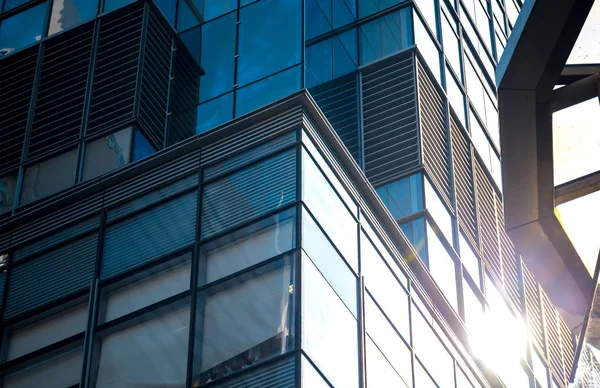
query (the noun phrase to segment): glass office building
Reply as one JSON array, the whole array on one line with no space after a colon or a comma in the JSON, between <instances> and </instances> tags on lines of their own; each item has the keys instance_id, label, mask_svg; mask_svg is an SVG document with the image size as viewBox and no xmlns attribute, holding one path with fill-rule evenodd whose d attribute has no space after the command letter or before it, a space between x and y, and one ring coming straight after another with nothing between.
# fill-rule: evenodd
<instances>
[{"instance_id":1,"label":"glass office building","mask_svg":"<svg viewBox=\"0 0 600 388\"><path fill-rule=\"evenodd\" d=\"M574 357L572 333L505 233L495 69L522 5L519 0L261 0L49 1L0 0L0 145L0 242L1 342L0 377L4 387L416 387L566 387Z\"/></svg>"}]
</instances>

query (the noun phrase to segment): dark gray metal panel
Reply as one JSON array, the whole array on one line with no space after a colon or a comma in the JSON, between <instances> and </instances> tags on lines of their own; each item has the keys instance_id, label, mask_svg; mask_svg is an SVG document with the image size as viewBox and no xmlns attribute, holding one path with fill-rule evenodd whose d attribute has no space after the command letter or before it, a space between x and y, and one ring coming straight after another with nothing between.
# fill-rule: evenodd
<instances>
[{"instance_id":1,"label":"dark gray metal panel","mask_svg":"<svg viewBox=\"0 0 600 388\"><path fill-rule=\"evenodd\" d=\"M297 107L266 120L241 133L234 134L223 140L207 146L202 149L202 155L201 164L204 166L228 157L241 151L255 146L282 133L295 129L300 128L302 120L302 107Z\"/></svg>"},{"instance_id":2,"label":"dark gray metal panel","mask_svg":"<svg viewBox=\"0 0 600 388\"><path fill-rule=\"evenodd\" d=\"M77 143L80 135L83 116L88 74L92 50L94 23L90 22L62 34L57 38L49 40L45 45L43 53L40 79L36 101L28 153L28 159L54 152L58 148Z\"/></svg>"},{"instance_id":3,"label":"dark gray metal panel","mask_svg":"<svg viewBox=\"0 0 600 388\"><path fill-rule=\"evenodd\" d=\"M107 228L105 233L104 250L101 265L101 277L106 278L138 266L150 260L172 252L189 244L193 243L196 230L197 192L194 191L138 214Z\"/></svg>"},{"instance_id":4,"label":"dark gray metal panel","mask_svg":"<svg viewBox=\"0 0 600 388\"><path fill-rule=\"evenodd\" d=\"M421 133L423 158L423 164L432 182L440 192L443 198L450 207L451 204L450 162L450 154L448 134L446 127L445 101L435 87L432 81L421 63L417 59L419 112L419 121Z\"/></svg>"},{"instance_id":5,"label":"dark gray metal panel","mask_svg":"<svg viewBox=\"0 0 600 388\"><path fill-rule=\"evenodd\" d=\"M256 368L255 370L244 373L237 377L232 378L224 382L213 385L214 388L294 388L296 385L296 362L294 356L287 359Z\"/></svg>"},{"instance_id":6,"label":"dark gray metal panel","mask_svg":"<svg viewBox=\"0 0 600 388\"><path fill-rule=\"evenodd\" d=\"M95 234L81 239L47 253L12 269L6 309L6 317L11 318L32 309L60 299L90 286L94 275L97 248L98 236Z\"/></svg>"},{"instance_id":7,"label":"dark gray metal panel","mask_svg":"<svg viewBox=\"0 0 600 388\"><path fill-rule=\"evenodd\" d=\"M363 123L364 141L364 159L365 173L372 185L376 186L394 180L420 165L419 140L417 125L417 112L415 90L415 72L413 64L413 54L409 52L398 55L363 69L362 86Z\"/></svg>"},{"instance_id":8,"label":"dark gray metal panel","mask_svg":"<svg viewBox=\"0 0 600 388\"><path fill-rule=\"evenodd\" d=\"M38 54L38 46L14 54L0 61L0 108L0 151L0 173L17 168L20 162L29 112Z\"/></svg>"},{"instance_id":9,"label":"dark gray metal panel","mask_svg":"<svg viewBox=\"0 0 600 388\"><path fill-rule=\"evenodd\" d=\"M202 222L201 234L203 238L207 237L264 213L276 209L294 201L296 197L296 149L292 149L225 177L204 187Z\"/></svg>"},{"instance_id":10,"label":"dark gray metal panel","mask_svg":"<svg viewBox=\"0 0 600 388\"><path fill-rule=\"evenodd\" d=\"M357 74L353 73L313 87L309 90L311 94L324 114L355 160L360 164L359 157L359 137L358 88Z\"/></svg>"}]
</instances>

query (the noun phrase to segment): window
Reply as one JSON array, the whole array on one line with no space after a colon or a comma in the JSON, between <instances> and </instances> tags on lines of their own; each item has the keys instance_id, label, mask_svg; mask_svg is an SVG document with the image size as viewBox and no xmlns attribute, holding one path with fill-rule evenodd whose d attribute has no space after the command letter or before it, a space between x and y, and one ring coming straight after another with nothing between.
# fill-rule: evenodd
<instances>
[{"instance_id":1,"label":"window","mask_svg":"<svg viewBox=\"0 0 600 388\"><path fill-rule=\"evenodd\" d=\"M459 234L459 247L461 260L464 266L468 273L480 289L481 286L480 264L479 260L471 248L468 244L461 231Z\"/></svg>"},{"instance_id":2,"label":"window","mask_svg":"<svg viewBox=\"0 0 600 388\"><path fill-rule=\"evenodd\" d=\"M362 18L369 15L373 14L400 2L400 0L388 0L384 1L378 0L358 0L358 7L359 17Z\"/></svg>"},{"instance_id":3,"label":"window","mask_svg":"<svg viewBox=\"0 0 600 388\"><path fill-rule=\"evenodd\" d=\"M207 21L219 16L227 13L236 9L237 7L237 0L193 0L193 3L198 7L200 12L205 20Z\"/></svg>"},{"instance_id":4,"label":"window","mask_svg":"<svg viewBox=\"0 0 600 388\"><path fill-rule=\"evenodd\" d=\"M302 255L302 325L303 332L302 341L302 347L318 368L335 387L354 388L358 387L358 350L357 321L309 259Z\"/></svg>"},{"instance_id":5,"label":"window","mask_svg":"<svg viewBox=\"0 0 600 388\"><path fill-rule=\"evenodd\" d=\"M240 10L238 76L237 81L239 85L244 85L299 63L301 59L302 43L302 2L298 0L263 0ZM247 100L260 96L259 91L254 91L246 96ZM260 106L255 106L251 109L243 109L240 115ZM272 88L280 84L281 79L268 87Z\"/></svg>"},{"instance_id":6,"label":"window","mask_svg":"<svg viewBox=\"0 0 600 388\"><path fill-rule=\"evenodd\" d=\"M547 369L537 352L533 347L531 350L532 367L536 381L538 382L541 388L549 388L548 380Z\"/></svg>"},{"instance_id":7,"label":"window","mask_svg":"<svg viewBox=\"0 0 600 388\"><path fill-rule=\"evenodd\" d=\"M15 194L17 182L17 172L0 177L0 214L2 214L11 211L13 208L15 198Z\"/></svg>"},{"instance_id":8,"label":"window","mask_svg":"<svg viewBox=\"0 0 600 388\"><path fill-rule=\"evenodd\" d=\"M410 6L401 10L374 20L363 25L359 28L359 48L361 61L361 65L369 63L383 57L394 53L410 46L413 42L411 30L410 12Z\"/></svg>"},{"instance_id":9,"label":"window","mask_svg":"<svg viewBox=\"0 0 600 388\"><path fill-rule=\"evenodd\" d=\"M109 321L145 307L187 290L190 286L191 264L191 255L187 254L133 276L109 287L103 291L103 297L99 321L100 323Z\"/></svg>"},{"instance_id":10,"label":"window","mask_svg":"<svg viewBox=\"0 0 600 388\"><path fill-rule=\"evenodd\" d=\"M346 260L355 271L358 272L358 248L356 222L339 197L320 171L307 152L303 148L302 152L303 168L303 199L309 209Z\"/></svg>"},{"instance_id":11,"label":"window","mask_svg":"<svg viewBox=\"0 0 600 388\"><path fill-rule=\"evenodd\" d=\"M440 57L438 49L434 41L425 27L419 16L414 12L414 32L415 36L414 39L416 44L428 67L441 86L441 78ZM431 0L427 0L423 1L433 3Z\"/></svg>"},{"instance_id":12,"label":"window","mask_svg":"<svg viewBox=\"0 0 600 388\"><path fill-rule=\"evenodd\" d=\"M372 339L367 334L366 341L366 361L367 383L367 387L408 387L374 343Z\"/></svg>"},{"instance_id":13,"label":"window","mask_svg":"<svg viewBox=\"0 0 600 388\"><path fill-rule=\"evenodd\" d=\"M196 321L194 385L201 385L285 352L294 346L293 313L294 287L292 266L290 257L260 268L198 293L198 315Z\"/></svg>"},{"instance_id":14,"label":"window","mask_svg":"<svg viewBox=\"0 0 600 388\"><path fill-rule=\"evenodd\" d=\"M124 166L129 163L130 155L132 132L132 128L127 128L109 135L104 136L96 140L89 142L86 147L83 169L82 182L96 177Z\"/></svg>"},{"instance_id":15,"label":"window","mask_svg":"<svg viewBox=\"0 0 600 388\"><path fill-rule=\"evenodd\" d=\"M444 14L441 18L442 23L443 41L444 52L452 68L460 79L462 71L461 68L461 54L459 46L459 39L455 31L455 27L456 25L453 19Z\"/></svg>"},{"instance_id":16,"label":"window","mask_svg":"<svg viewBox=\"0 0 600 388\"><path fill-rule=\"evenodd\" d=\"M169 306L162 311L156 311L142 318L133 325L118 332L104 335L99 332L97 345L100 351L95 381L92 385L98 388L120 386L127 387L164 386L185 387L188 349L190 313L189 300L185 300Z\"/></svg>"},{"instance_id":17,"label":"window","mask_svg":"<svg viewBox=\"0 0 600 388\"><path fill-rule=\"evenodd\" d=\"M133 2L135 0L104 0L104 5L103 12L106 13L116 9Z\"/></svg>"},{"instance_id":18,"label":"window","mask_svg":"<svg viewBox=\"0 0 600 388\"><path fill-rule=\"evenodd\" d=\"M295 247L295 231L296 227L295 208L256 223L204 245L201 249L202 253L199 271L200 284L209 283L291 250Z\"/></svg>"},{"instance_id":19,"label":"window","mask_svg":"<svg viewBox=\"0 0 600 388\"><path fill-rule=\"evenodd\" d=\"M356 70L358 62L356 30L354 29L324 40L319 42L306 48L306 83L308 88L318 85L352 72Z\"/></svg>"},{"instance_id":20,"label":"window","mask_svg":"<svg viewBox=\"0 0 600 388\"><path fill-rule=\"evenodd\" d=\"M11 52L19 50L31 44L41 40L42 36L42 29L44 25L44 19L46 15L46 11L47 3L43 3L34 7L30 8L11 17L5 19L0 22L0 50ZM8 9L12 4L8 1L4 9ZM23 1L19 1L21 4Z\"/></svg>"},{"instance_id":21,"label":"window","mask_svg":"<svg viewBox=\"0 0 600 388\"><path fill-rule=\"evenodd\" d=\"M456 279L456 268L455 263L438 237L428 223L427 225L427 232L429 268L431 274L451 306L458 312L458 301Z\"/></svg>"},{"instance_id":22,"label":"window","mask_svg":"<svg viewBox=\"0 0 600 388\"><path fill-rule=\"evenodd\" d=\"M408 239L419 256L426 266L428 266L428 257L427 246L425 238L425 222L423 218L418 218L420 219L413 220L400 225L401 229Z\"/></svg>"},{"instance_id":23,"label":"window","mask_svg":"<svg viewBox=\"0 0 600 388\"><path fill-rule=\"evenodd\" d=\"M98 4L98 0L54 0L53 3L48 32L49 35L71 28L94 18L96 15Z\"/></svg>"},{"instance_id":24,"label":"window","mask_svg":"<svg viewBox=\"0 0 600 388\"><path fill-rule=\"evenodd\" d=\"M23 186L20 204L25 205L73 186L77 159L77 149L72 150L26 168L24 173Z\"/></svg>"},{"instance_id":25,"label":"window","mask_svg":"<svg viewBox=\"0 0 600 388\"><path fill-rule=\"evenodd\" d=\"M233 92L227 94L206 102L198 106L196 112L197 118L196 129L196 133L199 134L203 133L234 118L233 117Z\"/></svg>"},{"instance_id":26,"label":"window","mask_svg":"<svg viewBox=\"0 0 600 388\"><path fill-rule=\"evenodd\" d=\"M464 95L459 85L451 71L447 71L446 84L447 94L450 105L453 110L465 129L467 127L466 123L465 108L465 100Z\"/></svg>"},{"instance_id":27,"label":"window","mask_svg":"<svg viewBox=\"0 0 600 388\"><path fill-rule=\"evenodd\" d=\"M146 138L139 130L135 130L134 138L134 142L133 155L132 162L136 162L151 155L157 151L155 149Z\"/></svg>"},{"instance_id":28,"label":"window","mask_svg":"<svg viewBox=\"0 0 600 388\"><path fill-rule=\"evenodd\" d=\"M439 10L436 6L436 1L432 0L416 0L417 5L423 16L426 23L435 36L437 35L437 23L436 25L437 14Z\"/></svg>"},{"instance_id":29,"label":"window","mask_svg":"<svg viewBox=\"0 0 600 388\"><path fill-rule=\"evenodd\" d=\"M426 178L424 183L425 193L426 207L439 228L450 245L452 245L453 239L453 235L452 218L446 207L432 186L428 178Z\"/></svg>"},{"instance_id":30,"label":"window","mask_svg":"<svg viewBox=\"0 0 600 388\"><path fill-rule=\"evenodd\" d=\"M61 387L69 387L80 383L81 374L83 359L83 350L80 346L79 348L65 352L52 358L37 363L30 367L4 377L3 388L27 388L39 386L41 381L47 383L52 382L52 386Z\"/></svg>"},{"instance_id":31,"label":"window","mask_svg":"<svg viewBox=\"0 0 600 388\"><path fill-rule=\"evenodd\" d=\"M325 33L354 21L356 17L356 5L355 0L307 0L305 3L305 15L307 21L306 26L306 40L311 39Z\"/></svg>"},{"instance_id":32,"label":"window","mask_svg":"<svg viewBox=\"0 0 600 388\"><path fill-rule=\"evenodd\" d=\"M200 18L201 9L200 11L195 7L191 4L184 0L178 2L179 4L177 19L177 31L179 32L184 31L197 26L201 23ZM198 13L192 11L192 8L195 8L195 11L198 11Z\"/></svg>"},{"instance_id":33,"label":"window","mask_svg":"<svg viewBox=\"0 0 600 388\"><path fill-rule=\"evenodd\" d=\"M416 212L423 210L423 200L422 177L421 172L408 177L402 178L400 180L378 187L376 191L392 215L394 219L398 220L406 217Z\"/></svg>"},{"instance_id":34,"label":"window","mask_svg":"<svg viewBox=\"0 0 600 388\"><path fill-rule=\"evenodd\" d=\"M307 359L304 355L301 356L302 386L304 388L328 388L330 387L324 380L314 367Z\"/></svg>"},{"instance_id":35,"label":"window","mask_svg":"<svg viewBox=\"0 0 600 388\"><path fill-rule=\"evenodd\" d=\"M157 6L171 26L175 27L175 21L177 6L177 0L153 0Z\"/></svg>"},{"instance_id":36,"label":"window","mask_svg":"<svg viewBox=\"0 0 600 388\"><path fill-rule=\"evenodd\" d=\"M205 71L200 81L200 102L205 101L229 91L232 90L234 82L234 61L236 45L236 13L231 13L202 25L201 64Z\"/></svg>"}]
</instances>

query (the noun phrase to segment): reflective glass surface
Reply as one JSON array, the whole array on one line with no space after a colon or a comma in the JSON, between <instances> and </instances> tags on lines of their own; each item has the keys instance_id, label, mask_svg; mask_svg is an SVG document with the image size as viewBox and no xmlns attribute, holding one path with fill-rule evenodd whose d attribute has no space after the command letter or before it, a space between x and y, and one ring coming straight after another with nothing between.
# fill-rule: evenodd
<instances>
[{"instance_id":1,"label":"reflective glass surface","mask_svg":"<svg viewBox=\"0 0 600 388\"><path fill-rule=\"evenodd\" d=\"M84 181L97 177L106 173L124 166L129 163L132 137L132 128L127 128L118 132L104 136L88 143L85 149L85 154L82 179Z\"/></svg>"},{"instance_id":2,"label":"reflective glass surface","mask_svg":"<svg viewBox=\"0 0 600 388\"><path fill-rule=\"evenodd\" d=\"M363 18L364 17L380 11L393 5L402 2L399 0L358 0L358 7L359 17Z\"/></svg>"},{"instance_id":3,"label":"reflective glass surface","mask_svg":"<svg viewBox=\"0 0 600 388\"><path fill-rule=\"evenodd\" d=\"M439 51L420 18L415 12L413 16L414 26L415 42L427 65L441 86L441 72ZM431 2L431 0L425 0L422 2Z\"/></svg>"},{"instance_id":4,"label":"reflective glass surface","mask_svg":"<svg viewBox=\"0 0 600 388\"><path fill-rule=\"evenodd\" d=\"M459 247L461 260L464 266L469 274L476 284L480 287L481 283L480 267L480 263L479 259L475 255L465 239L461 231L459 234Z\"/></svg>"},{"instance_id":5,"label":"reflective glass surface","mask_svg":"<svg viewBox=\"0 0 600 388\"><path fill-rule=\"evenodd\" d=\"M314 367L307 359L303 354L301 360L302 382L302 388L329 388L330 386L326 383L321 375L317 371Z\"/></svg>"},{"instance_id":6,"label":"reflective glass surface","mask_svg":"<svg viewBox=\"0 0 600 388\"><path fill-rule=\"evenodd\" d=\"M447 95L449 100L450 106L453 109L461 123L465 129L467 127L466 123L465 108L465 100L464 95L458 85L459 85L453 75L449 70L446 73L446 83Z\"/></svg>"},{"instance_id":7,"label":"reflective glass surface","mask_svg":"<svg viewBox=\"0 0 600 388\"><path fill-rule=\"evenodd\" d=\"M427 177L424 181L426 205L427 209L430 213L435 222L442 232L447 241L452 245L453 235L452 218L446 207L434 189Z\"/></svg>"},{"instance_id":8,"label":"reflective glass surface","mask_svg":"<svg viewBox=\"0 0 600 388\"><path fill-rule=\"evenodd\" d=\"M42 39L42 31L46 14L47 3L42 3L1 21L0 24L0 50L7 54L25 47ZM9 6L8 2L5 7Z\"/></svg>"},{"instance_id":9,"label":"reflective glass surface","mask_svg":"<svg viewBox=\"0 0 600 388\"><path fill-rule=\"evenodd\" d=\"M366 64L374 61L380 58L394 53L413 44L411 29L410 6L399 11L386 15L360 26L359 31L359 42L360 64Z\"/></svg>"},{"instance_id":10,"label":"reflective glass surface","mask_svg":"<svg viewBox=\"0 0 600 388\"><path fill-rule=\"evenodd\" d=\"M103 11L105 13L114 10L132 2L136 0L104 0L104 4Z\"/></svg>"},{"instance_id":11,"label":"reflective glass surface","mask_svg":"<svg viewBox=\"0 0 600 388\"><path fill-rule=\"evenodd\" d=\"M600 1L596 0L590 11L569 56L566 64L596 64L600 63L600 48L598 45L598 31L600 31Z\"/></svg>"},{"instance_id":12,"label":"reflective glass surface","mask_svg":"<svg viewBox=\"0 0 600 388\"><path fill-rule=\"evenodd\" d=\"M233 92L227 94L206 102L198 106L196 111L197 115L196 133L199 134L204 132L228 121L232 119L233 115Z\"/></svg>"},{"instance_id":13,"label":"reflective glass surface","mask_svg":"<svg viewBox=\"0 0 600 388\"><path fill-rule=\"evenodd\" d=\"M366 337L366 368L367 376L366 378L368 387L407 387L406 383L402 379L372 340L368 334Z\"/></svg>"},{"instance_id":14,"label":"reflective glass surface","mask_svg":"<svg viewBox=\"0 0 600 388\"><path fill-rule=\"evenodd\" d=\"M425 222L423 218L421 218L405 223L401 224L400 227L419 256L426 266L428 265L428 257L427 246L425 238Z\"/></svg>"},{"instance_id":15,"label":"reflective glass surface","mask_svg":"<svg viewBox=\"0 0 600 388\"><path fill-rule=\"evenodd\" d=\"M83 348L77 348L77 349L65 352L59 355L39 363L13 374L4 377L3 387L8 388L27 388L39 386L41 382L52 382L55 387L68 387L79 384L81 376L81 369L83 361Z\"/></svg>"},{"instance_id":16,"label":"reflective glass surface","mask_svg":"<svg viewBox=\"0 0 600 388\"><path fill-rule=\"evenodd\" d=\"M136 162L151 155L157 151L155 149L146 138L139 130L135 130L134 139L132 162Z\"/></svg>"},{"instance_id":17,"label":"reflective glass surface","mask_svg":"<svg viewBox=\"0 0 600 388\"><path fill-rule=\"evenodd\" d=\"M456 279L456 268L453 260L429 224L427 224L427 232L429 269L432 276L440 288L446 298L456 311L458 311L458 301Z\"/></svg>"},{"instance_id":18,"label":"reflective glass surface","mask_svg":"<svg viewBox=\"0 0 600 388\"><path fill-rule=\"evenodd\" d=\"M227 13L237 8L237 0L193 0L193 2L197 7L206 21L210 20L214 18Z\"/></svg>"},{"instance_id":19,"label":"reflective glass surface","mask_svg":"<svg viewBox=\"0 0 600 388\"><path fill-rule=\"evenodd\" d=\"M12 210L15 198L15 194L17 182L17 176L15 172L14 174L10 174L0 177L0 214L8 212Z\"/></svg>"},{"instance_id":20,"label":"reflective glass surface","mask_svg":"<svg viewBox=\"0 0 600 388\"><path fill-rule=\"evenodd\" d=\"M423 200L422 177L421 172L408 177L402 178L400 180L378 187L376 191L394 218L398 220L408 216L418 211L423 210Z\"/></svg>"},{"instance_id":21,"label":"reflective glass surface","mask_svg":"<svg viewBox=\"0 0 600 388\"><path fill-rule=\"evenodd\" d=\"M48 35L51 35L57 32L68 29L92 19L96 15L98 4L98 0L54 0L53 2L48 31Z\"/></svg>"},{"instance_id":22,"label":"reflective glass surface","mask_svg":"<svg viewBox=\"0 0 600 388\"><path fill-rule=\"evenodd\" d=\"M200 102L205 101L228 91L232 90L234 82L234 60L236 45L236 24L237 18L236 13L231 13L220 18L211 21L202 25L201 64L206 73L200 78Z\"/></svg>"}]
</instances>

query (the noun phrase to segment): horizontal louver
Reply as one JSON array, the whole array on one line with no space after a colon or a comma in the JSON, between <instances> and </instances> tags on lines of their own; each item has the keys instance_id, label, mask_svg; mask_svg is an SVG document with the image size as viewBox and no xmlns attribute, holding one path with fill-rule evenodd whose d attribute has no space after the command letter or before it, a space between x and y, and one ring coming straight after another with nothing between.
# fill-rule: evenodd
<instances>
[{"instance_id":1,"label":"horizontal louver","mask_svg":"<svg viewBox=\"0 0 600 388\"><path fill-rule=\"evenodd\" d=\"M563 373L564 368L562 351L560 342L560 338L558 322L558 313L550 300L544 292L542 292L541 297L543 305L544 317L548 348L548 359L553 370L560 375Z\"/></svg>"},{"instance_id":2,"label":"horizontal louver","mask_svg":"<svg viewBox=\"0 0 600 388\"><path fill-rule=\"evenodd\" d=\"M415 94L415 74L412 54L401 54L367 67L363 72L362 81L362 93L364 145L364 161L365 173L372 185L376 186L392 181L420 165L419 143Z\"/></svg>"},{"instance_id":3,"label":"horizontal louver","mask_svg":"<svg viewBox=\"0 0 600 388\"><path fill-rule=\"evenodd\" d=\"M567 381L570 377L571 371L574 364L575 350L575 345L573 340L573 336L569 328L559 315L558 325L560 340L560 345L563 356L563 370L561 375L559 372L556 373L562 376L563 381Z\"/></svg>"},{"instance_id":4,"label":"horizontal louver","mask_svg":"<svg viewBox=\"0 0 600 388\"><path fill-rule=\"evenodd\" d=\"M338 78L314 87L309 91L324 114L355 160L359 163L358 94L357 88L358 84L356 74L352 74Z\"/></svg>"},{"instance_id":5,"label":"horizontal louver","mask_svg":"<svg viewBox=\"0 0 600 388\"><path fill-rule=\"evenodd\" d=\"M293 388L296 386L295 369L295 359L291 357L288 359L274 363L243 373L224 382L211 385L215 388Z\"/></svg>"},{"instance_id":6,"label":"horizontal louver","mask_svg":"<svg viewBox=\"0 0 600 388\"><path fill-rule=\"evenodd\" d=\"M475 198L470 143L461 132L454 120L452 118L450 122L451 128L453 167L455 183L457 211L458 221L468 238L477 246L477 228L475 208Z\"/></svg>"},{"instance_id":7,"label":"horizontal louver","mask_svg":"<svg viewBox=\"0 0 600 388\"><path fill-rule=\"evenodd\" d=\"M451 193L449 155L450 152L448 135L445 122L445 102L435 87L421 63L417 60L418 78L419 122L421 132L423 155L423 164L431 178L433 184L437 187L447 204L451 204Z\"/></svg>"},{"instance_id":8,"label":"horizontal louver","mask_svg":"<svg viewBox=\"0 0 600 388\"><path fill-rule=\"evenodd\" d=\"M539 298L539 292L538 285L531 272L523 265L523 275L525 295L527 318L528 327L534 341L539 348L545 351L545 343L543 335L542 315L541 302Z\"/></svg>"},{"instance_id":9,"label":"horizontal louver","mask_svg":"<svg viewBox=\"0 0 600 388\"><path fill-rule=\"evenodd\" d=\"M50 39L44 48L38 93L36 99L34 117L27 158L33 158L50 152L78 141L81 129L92 48L93 32L93 23L87 23L82 26L67 32L58 39Z\"/></svg>"},{"instance_id":10,"label":"horizontal louver","mask_svg":"<svg viewBox=\"0 0 600 388\"><path fill-rule=\"evenodd\" d=\"M498 229L500 245L500 252L502 263L504 288L508 298L520 312L522 309L519 283L521 284L519 272L519 261L513 244L506 232L505 228L503 207L500 198L496 195L496 208L498 224Z\"/></svg>"},{"instance_id":11,"label":"horizontal louver","mask_svg":"<svg viewBox=\"0 0 600 388\"><path fill-rule=\"evenodd\" d=\"M26 129L38 55L38 46L22 51L0 60L0 173L13 169L19 165L23 148L23 143Z\"/></svg>"},{"instance_id":12,"label":"horizontal louver","mask_svg":"<svg viewBox=\"0 0 600 388\"><path fill-rule=\"evenodd\" d=\"M296 199L296 150L290 150L232 174L204 187L202 223L202 236L207 237L269 211L286 205Z\"/></svg>"},{"instance_id":13,"label":"horizontal louver","mask_svg":"<svg viewBox=\"0 0 600 388\"><path fill-rule=\"evenodd\" d=\"M138 214L107 228L105 234L104 249L101 267L101 277L106 278L138 266L152 259L169 253L187 245L193 243L196 230L197 192L192 192Z\"/></svg>"},{"instance_id":14,"label":"horizontal louver","mask_svg":"<svg viewBox=\"0 0 600 388\"><path fill-rule=\"evenodd\" d=\"M110 13L100 20L100 30L92 94L92 100L88 123L88 134L120 125L133 119L135 111L138 69L144 12L144 7L130 7L125 14L117 13Z\"/></svg>"},{"instance_id":15,"label":"horizontal louver","mask_svg":"<svg viewBox=\"0 0 600 388\"><path fill-rule=\"evenodd\" d=\"M482 165L477 161L475 165L477 207L478 213L478 220L480 228L481 246L481 254L488 267L497 279L502 279L502 267L501 263L497 220L496 219L495 193L491 183L485 174Z\"/></svg>"},{"instance_id":16,"label":"horizontal louver","mask_svg":"<svg viewBox=\"0 0 600 388\"><path fill-rule=\"evenodd\" d=\"M140 100L139 101L138 123L146 136L158 150L164 147L164 135L166 128L166 123L168 100L172 38L166 28L154 13L150 12L148 16L145 40Z\"/></svg>"},{"instance_id":17,"label":"horizontal louver","mask_svg":"<svg viewBox=\"0 0 600 388\"><path fill-rule=\"evenodd\" d=\"M13 268L10 279L6 313L8 319L35 308L60 299L83 289L90 287L94 274L98 235L92 235L66 245Z\"/></svg>"}]
</instances>

